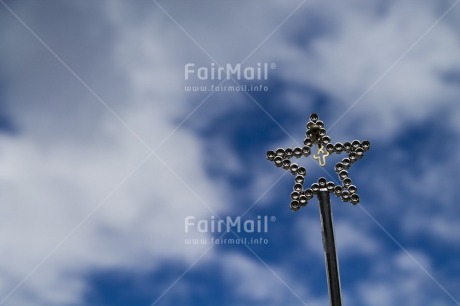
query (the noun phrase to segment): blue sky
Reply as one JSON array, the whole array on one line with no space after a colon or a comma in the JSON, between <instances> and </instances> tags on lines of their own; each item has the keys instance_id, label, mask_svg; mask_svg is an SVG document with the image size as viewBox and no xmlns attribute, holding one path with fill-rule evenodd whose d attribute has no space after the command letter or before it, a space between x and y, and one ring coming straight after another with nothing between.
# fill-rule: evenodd
<instances>
[{"instance_id":1,"label":"blue sky","mask_svg":"<svg viewBox=\"0 0 460 306\"><path fill-rule=\"evenodd\" d=\"M318 205L315 199L295 214L288 207L294 177L265 160L266 151L302 143L309 114L319 113L333 142L369 139L373 148L349 171L362 199L358 207L332 199L344 305L460 305L460 265L460 210L458 203L460 132L460 1L290 1L113 1L0 1L0 244L0 305L328 305L328 300ZM184 67L191 62L197 67L226 66L257 67L257 63L268 63L268 79L223 80L222 86L265 86L267 91L186 91L186 86L218 86L219 80L184 79ZM188 238L209 242L223 234L185 226L188 215L198 221L268 218L268 233L237 232L239 238L266 239L266 245L186 244ZM309 158L298 161L307 168L306 185L326 174ZM330 157L325 172L332 173L336 157ZM229 232L221 238L238 238Z\"/></svg>"}]
</instances>

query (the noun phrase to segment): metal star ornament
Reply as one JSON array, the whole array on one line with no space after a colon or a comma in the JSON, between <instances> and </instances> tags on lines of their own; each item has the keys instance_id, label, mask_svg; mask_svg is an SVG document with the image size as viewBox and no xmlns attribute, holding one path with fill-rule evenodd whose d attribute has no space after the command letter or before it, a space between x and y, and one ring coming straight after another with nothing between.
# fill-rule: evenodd
<instances>
[{"instance_id":1,"label":"metal star ornament","mask_svg":"<svg viewBox=\"0 0 460 306\"><path fill-rule=\"evenodd\" d=\"M330 193L333 193L345 202L350 202L355 205L359 203L359 197L357 187L353 185L347 170L370 149L370 142L366 140L362 141L355 140L351 142L339 143L331 143L331 138L327 135L323 121L319 120L318 114L311 114L308 122L306 126L306 134L303 147L288 148L284 149L280 148L275 151L267 151L267 159L274 162L277 167L281 167L291 172L295 177L295 182L291 196L291 210L296 211L302 207L307 205L308 201L321 190L326 190ZM331 181L328 182L324 177L319 178L317 182L312 184L310 188L304 189L304 181L306 174L306 169L289 160L293 157L299 158L303 156L307 157L311 155L314 146L318 147L313 157L322 168L326 165L327 157L333 153L338 154L345 153L348 155L335 165L335 170L342 184L338 185Z\"/></svg>"}]
</instances>

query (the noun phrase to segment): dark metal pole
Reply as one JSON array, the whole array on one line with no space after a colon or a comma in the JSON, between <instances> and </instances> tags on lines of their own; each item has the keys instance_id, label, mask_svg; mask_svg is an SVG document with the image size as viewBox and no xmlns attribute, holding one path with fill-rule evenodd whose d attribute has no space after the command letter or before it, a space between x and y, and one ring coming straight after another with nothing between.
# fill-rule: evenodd
<instances>
[{"instance_id":1,"label":"dark metal pole","mask_svg":"<svg viewBox=\"0 0 460 306\"><path fill-rule=\"evenodd\" d=\"M337 256L336 252L329 192L340 198L344 202L349 202L354 205L358 204L360 200L356 187L349 176L348 170L355 162L363 157L366 151L370 150L370 142L366 140L362 141L355 140L351 142L339 143L332 143L330 137L327 136L323 121L319 120L318 114L311 114L310 119L306 126L307 129L303 147L289 148L279 148L275 151L271 150L267 152L267 159L274 162L275 165L289 171L295 176L295 182L291 196L290 210L297 211L304 206L316 195L318 196L322 226L323 245L325 254L326 267L328 287L331 304L333 306L342 306L340 282ZM326 158L333 153L337 154L346 153L347 157L336 163L335 170L342 184L337 184L331 181L328 182L324 177L319 178L318 181L311 184L310 188L304 188L305 177L307 172L305 168L291 162L292 157L298 158L311 156L313 145L316 145L318 150L312 157L318 161L320 167L326 166Z\"/></svg>"},{"instance_id":2,"label":"dark metal pole","mask_svg":"<svg viewBox=\"0 0 460 306\"><path fill-rule=\"evenodd\" d=\"M334 235L329 192L327 191L320 190L318 194L322 227L323 244L325 256L329 295L330 297L331 306L340 306L342 305L338 263L337 259Z\"/></svg>"}]
</instances>

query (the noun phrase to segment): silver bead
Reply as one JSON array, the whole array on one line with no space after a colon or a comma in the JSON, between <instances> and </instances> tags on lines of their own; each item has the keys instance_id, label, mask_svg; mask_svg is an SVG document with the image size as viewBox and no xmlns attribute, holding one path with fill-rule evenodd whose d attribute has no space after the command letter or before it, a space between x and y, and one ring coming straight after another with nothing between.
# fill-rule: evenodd
<instances>
[{"instance_id":1,"label":"silver bead","mask_svg":"<svg viewBox=\"0 0 460 306\"><path fill-rule=\"evenodd\" d=\"M344 148L342 144L340 143L336 143L334 147L335 152L340 153L342 152Z\"/></svg>"},{"instance_id":2,"label":"silver bead","mask_svg":"<svg viewBox=\"0 0 460 306\"><path fill-rule=\"evenodd\" d=\"M285 152L284 149L280 148L276 150L276 155L279 156L283 157L285 156Z\"/></svg>"},{"instance_id":3,"label":"silver bead","mask_svg":"<svg viewBox=\"0 0 460 306\"><path fill-rule=\"evenodd\" d=\"M342 199L344 202L348 202L350 200L350 196L348 192L349 191L343 191L341 195Z\"/></svg>"},{"instance_id":4,"label":"silver bead","mask_svg":"<svg viewBox=\"0 0 460 306\"><path fill-rule=\"evenodd\" d=\"M349 152L349 159L351 163L355 162L357 160L357 156L355 152L351 152L350 154Z\"/></svg>"},{"instance_id":5,"label":"silver bead","mask_svg":"<svg viewBox=\"0 0 460 306\"><path fill-rule=\"evenodd\" d=\"M305 176L306 174L306 169L303 167L299 167L297 171L298 174L302 176Z\"/></svg>"},{"instance_id":6,"label":"silver bead","mask_svg":"<svg viewBox=\"0 0 460 306\"><path fill-rule=\"evenodd\" d=\"M296 191L292 191L290 196L292 200L298 200L300 196L300 193Z\"/></svg>"},{"instance_id":7,"label":"silver bead","mask_svg":"<svg viewBox=\"0 0 460 306\"><path fill-rule=\"evenodd\" d=\"M291 162L289 160L285 159L284 161L283 159L282 165L283 169L287 170L288 169L290 168Z\"/></svg>"},{"instance_id":8,"label":"silver bead","mask_svg":"<svg viewBox=\"0 0 460 306\"><path fill-rule=\"evenodd\" d=\"M318 115L314 113L313 112L310 116L310 120L313 122L319 121L318 120Z\"/></svg>"},{"instance_id":9,"label":"silver bead","mask_svg":"<svg viewBox=\"0 0 460 306\"><path fill-rule=\"evenodd\" d=\"M347 188L350 194L355 194L357 191L357 187L354 185L349 185L351 186L347 186L349 187Z\"/></svg>"},{"instance_id":10,"label":"silver bead","mask_svg":"<svg viewBox=\"0 0 460 306\"><path fill-rule=\"evenodd\" d=\"M364 155L364 150L363 148L359 148L355 150L356 157L357 159L361 159Z\"/></svg>"},{"instance_id":11,"label":"silver bead","mask_svg":"<svg viewBox=\"0 0 460 306\"><path fill-rule=\"evenodd\" d=\"M273 151L268 151L267 154L267 159L271 161L273 161L276 155L277 154Z\"/></svg>"},{"instance_id":12,"label":"silver bead","mask_svg":"<svg viewBox=\"0 0 460 306\"><path fill-rule=\"evenodd\" d=\"M319 184L315 183L314 182L311 186L311 191L312 189L313 194L317 194L318 193L320 189Z\"/></svg>"},{"instance_id":13,"label":"silver bead","mask_svg":"<svg viewBox=\"0 0 460 306\"><path fill-rule=\"evenodd\" d=\"M290 207L293 212L294 211L298 211L300 209L299 202L296 200L292 201L291 200Z\"/></svg>"},{"instance_id":14,"label":"silver bead","mask_svg":"<svg viewBox=\"0 0 460 306\"><path fill-rule=\"evenodd\" d=\"M281 167L283 162L283 158L280 156L276 156L278 157L275 157L274 161L276 166L279 167Z\"/></svg>"},{"instance_id":15,"label":"silver bead","mask_svg":"<svg viewBox=\"0 0 460 306\"><path fill-rule=\"evenodd\" d=\"M307 198L308 199L314 198L313 197L314 193L313 193L312 189L308 188L310 189L306 189L304 192L304 194Z\"/></svg>"},{"instance_id":16,"label":"silver bead","mask_svg":"<svg viewBox=\"0 0 460 306\"><path fill-rule=\"evenodd\" d=\"M366 151L370 149L370 142L368 140L364 140L361 144L365 152Z\"/></svg>"},{"instance_id":17,"label":"silver bead","mask_svg":"<svg viewBox=\"0 0 460 306\"><path fill-rule=\"evenodd\" d=\"M318 183L320 187L321 188L322 188L326 187L327 181L324 177L320 177L322 178L319 178Z\"/></svg>"},{"instance_id":18,"label":"silver bead","mask_svg":"<svg viewBox=\"0 0 460 306\"><path fill-rule=\"evenodd\" d=\"M358 194L352 194L350 197L350 202L355 205L359 203L360 200Z\"/></svg>"},{"instance_id":19,"label":"silver bead","mask_svg":"<svg viewBox=\"0 0 460 306\"><path fill-rule=\"evenodd\" d=\"M298 158L302 156L302 148L298 147L296 147L295 149L294 147L293 153L294 157Z\"/></svg>"},{"instance_id":20,"label":"silver bead","mask_svg":"<svg viewBox=\"0 0 460 306\"><path fill-rule=\"evenodd\" d=\"M299 203L301 207L302 205L302 207L307 205L308 199L305 195L301 195L299 198Z\"/></svg>"},{"instance_id":21,"label":"silver bead","mask_svg":"<svg viewBox=\"0 0 460 306\"><path fill-rule=\"evenodd\" d=\"M290 168L290 172L295 175L296 173L297 175L297 171L299 167L297 164L293 163L291 163Z\"/></svg>"},{"instance_id":22,"label":"silver bead","mask_svg":"<svg viewBox=\"0 0 460 306\"><path fill-rule=\"evenodd\" d=\"M297 192L301 192L303 187L303 185L298 183L294 185L293 190Z\"/></svg>"},{"instance_id":23,"label":"silver bead","mask_svg":"<svg viewBox=\"0 0 460 306\"><path fill-rule=\"evenodd\" d=\"M340 186L335 186L334 191L335 194L337 195L341 195L341 194L343 190L344 189Z\"/></svg>"},{"instance_id":24,"label":"silver bead","mask_svg":"<svg viewBox=\"0 0 460 306\"><path fill-rule=\"evenodd\" d=\"M338 162L335 166L335 170L336 172L340 172L340 171L344 170L344 168L343 164L339 162L339 164Z\"/></svg>"},{"instance_id":25,"label":"silver bead","mask_svg":"<svg viewBox=\"0 0 460 306\"><path fill-rule=\"evenodd\" d=\"M339 176L341 180L345 180L343 179L348 178L348 172L345 170L343 170L339 172Z\"/></svg>"}]
</instances>

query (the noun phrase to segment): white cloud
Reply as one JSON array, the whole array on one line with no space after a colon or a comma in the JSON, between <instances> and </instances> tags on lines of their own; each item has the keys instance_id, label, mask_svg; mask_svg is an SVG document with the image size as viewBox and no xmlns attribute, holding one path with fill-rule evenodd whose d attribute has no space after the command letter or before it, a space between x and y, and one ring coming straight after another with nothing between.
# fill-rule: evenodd
<instances>
[{"instance_id":1,"label":"white cloud","mask_svg":"<svg viewBox=\"0 0 460 306\"><path fill-rule=\"evenodd\" d=\"M412 305L430 304L431 305L452 305L452 300L432 281L418 266L418 265L405 254L401 252L375 261L370 277L357 286L358 297L362 299L363 305L395 305L399 304ZM424 254L415 250L409 250L412 256L428 271L432 272L432 268L428 259ZM442 284L447 282L438 280Z\"/></svg>"},{"instance_id":2,"label":"white cloud","mask_svg":"<svg viewBox=\"0 0 460 306\"><path fill-rule=\"evenodd\" d=\"M421 122L432 115L437 109L455 106L459 96L459 91L442 81L442 75L458 65L460 50L460 43L451 24L441 21L424 36L423 35L437 20L443 14L427 5L419 5L409 1L394 2L382 15L372 15L372 10L361 9L351 6L340 6L328 20L337 25L336 33L317 37L301 50L291 50L290 53L296 58L285 72L285 77L295 82L306 82L317 86L333 96L340 103L335 110L330 110L337 118L364 93L397 61L397 63L347 116L345 121L350 123L356 120L365 120L366 129L361 130L359 134L387 139L393 137L404 125ZM413 48L399 61L397 60L414 44ZM345 122L341 122L340 127L349 127ZM451 15L458 15L457 10L452 10Z\"/></svg>"},{"instance_id":3,"label":"white cloud","mask_svg":"<svg viewBox=\"0 0 460 306\"><path fill-rule=\"evenodd\" d=\"M271 272L260 261L249 259L245 256L234 253L227 253L222 260L225 275L225 279L235 286L235 291L236 295L254 302L259 303L263 302L268 305L295 304L299 304L303 301L310 305L311 301L308 296L312 293L299 284L280 268L270 263Z\"/></svg>"},{"instance_id":4,"label":"white cloud","mask_svg":"<svg viewBox=\"0 0 460 306\"><path fill-rule=\"evenodd\" d=\"M9 49L2 51L15 63L38 52L43 59L34 63L34 70L9 67L8 81L10 85L3 94L8 103L11 119L20 128L20 133L13 137L3 136L0 141L2 149L1 168L3 186L2 231L2 245L7 251L2 257L2 299L56 246L60 246L5 302L17 305L59 305L78 302L85 290L84 276L92 269L130 267L134 269L153 268L165 258L191 263L205 247L185 247L184 220L186 215L208 216L212 213L195 197L194 192L212 209L218 211L223 204L200 164L202 154L199 138L179 128L163 145L157 154L177 173L177 178L154 155L107 199L106 197L150 152L89 93L73 78L26 32L21 32L20 38L10 38ZM112 65L108 75L101 75L105 80L109 78L115 91L123 93L123 99L110 100L110 89L95 83L89 84L141 138L153 147L174 129L173 116L182 115L185 99L181 93L170 95L171 87L179 87L182 75L172 75L170 71L172 59L169 45L158 43L162 33L136 32L136 26L119 21L118 26L145 42L140 48L125 48L133 42L122 34L113 42L115 54L107 54L107 58L126 61L109 61ZM102 206L72 235L59 244L94 208L103 202ZM43 25L33 18L23 17L39 34ZM21 25L13 22L6 27L6 33L15 32ZM59 40L52 40L47 42L56 49L60 49ZM76 72L84 76L89 72L76 65ZM28 12L20 16L32 15L26 6L14 9ZM90 59L76 58L86 66ZM22 51L18 54L13 51L17 46ZM23 84L22 77L27 77L27 82ZM190 190L180 182L185 181ZM126 79L134 83L120 82ZM119 74L125 76L117 81ZM152 35L158 39L149 40Z\"/></svg>"},{"instance_id":5,"label":"white cloud","mask_svg":"<svg viewBox=\"0 0 460 306\"><path fill-rule=\"evenodd\" d=\"M379 247L376 242L373 238L367 231L362 228L361 229L355 224L351 224L348 222L342 221L335 224L336 241L338 250L340 250L340 256L343 256L344 258L356 256L358 255L363 256L372 256L379 252Z\"/></svg>"}]
</instances>

